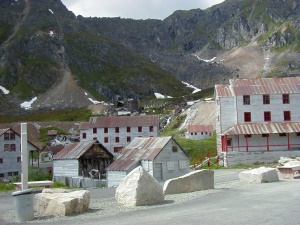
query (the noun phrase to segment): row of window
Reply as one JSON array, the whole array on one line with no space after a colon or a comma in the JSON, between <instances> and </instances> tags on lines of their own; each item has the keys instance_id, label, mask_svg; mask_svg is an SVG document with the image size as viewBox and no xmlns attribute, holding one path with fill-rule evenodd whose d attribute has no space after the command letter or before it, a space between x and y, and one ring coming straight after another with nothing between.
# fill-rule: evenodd
<instances>
[{"instance_id":1,"label":"row of window","mask_svg":"<svg viewBox=\"0 0 300 225\"><path fill-rule=\"evenodd\" d=\"M285 104L289 104L290 102L289 94L282 94L282 103ZM245 105L249 105L251 104L250 95L243 95L243 104ZM270 95L262 95L262 100L263 104L270 104Z\"/></svg>"},{"instance_id":2,"label":"row of window","mask_svg":"<svg viewBox=\"0 0 300 225\"><path fill-rule=\"evenodd\" d=\"M17 157L17 161L18 163L21 162L21 157ZM3 158L0 158L0 164L3 164Z\"/></svg>"},{"instance_id":3,"label":"row of window","mask_svg":"<svg viewBox=\"0 0 300 225\"><path fill-rule=\"evenodd\" d=\"M142 126L138 126L137 128L138 132L142 132L143 131L143 127ZM154 128L153 126L149 126L149 132L154 132ZM119 133L120 132L120 128L119 127L115 127L115 133ZM131 127L127 127L126 129L128 134L129 133L130 133L132 128ZM98 128L93 128L93 132L95 135L98 131ZM106 127L104 129L104 133L108 133L108 129L110 128Z\"/></svg>"},{"instance_id":4,"label":"row of window","mask_svg":"<svg viewBox=\"0 0 300 225\"><path fill-rule=\"evenodd\" d=\"M207 135L209 133L207 132L201 132L201 135L205 135L203 134ZM197 132L191 132L191 135L197 135ZM210 137L211 136L211 132L209 132ZM199 131L199 133L200 133L200 132Z\"/></svg>"},{"instance_id":5,"label":"row of window","mask_svg":"<svg viewBox=\"0 0 300 225\"><path fill-rule=\"evenodd\" d=\"M19 174L19 172L8 172L7 175L10 176L18 176ZM4 178L5 176L5 174L4 173L0 173L0 178Z\"/></svg>"},{"instance_id":6,"label":"row of window","mask_svg":"<svg viewBox=\"0 0 300 225\"><path fill-rule=\"evenodd\" d=\"M285 133L279 133L278 136L280 137L284 137L288 135ZM250 138L253 136L250 134L248 134L243 136L246 138ZM269 134L263 134L260 136L265 137L269 137ZM296 133L297 136L300 136L300 133Z\"/></svg>"},{"instance_id":7,"label":"row of window","mask_svg":"<svg viewBox=\"0 0 300 225\"><path fill-rule=\"evenodd\" d=\"M15 140L15 133L4 133L4 140L6 141L11 140Z\"/></svg>"},{"instance_id":8,"label":"row of window","mask_svg":"<svg viewBox=\"0 0 300 225\"><path fill-rule=\"evenodd\" d=\"M283 113L283 117L284 121L291 121L291 112L289 111L284 111ZM244 122L251 122L252 120L251 116L251 112L244 112ZM271 112L269 111L265 111L264 114L264 121L266 122L270 122L271 120Z\"/></svg>"},{"instance_id":9,"label":"row of window","mask_svg":"<svg viewBox=\"0 0 300 225\"><path fill-rule=\"evenodd\" d=\"M4 152L9 151L16 151L16 144L4 144Z\"/></svg>"}]
</instances>

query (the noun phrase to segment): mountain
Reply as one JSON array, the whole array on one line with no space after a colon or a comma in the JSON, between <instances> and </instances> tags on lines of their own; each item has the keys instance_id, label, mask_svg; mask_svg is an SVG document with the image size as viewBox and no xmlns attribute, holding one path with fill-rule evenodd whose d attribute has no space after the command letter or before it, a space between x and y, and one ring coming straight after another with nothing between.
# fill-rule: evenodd
<instances>
[{"instance_id":1,"label":"mountain","mask_svg":"<svg viewBox=\"0 0 300 225\"><path fill-rule=\"evenodd\" d=\"M9 94L0 94L1 114L14 113L25 113L17 106L22 102L37 96L37 100L32 104L33 110L44 110L82 107L93 103L88 99L110 101L117 95L127 98L142 99L154 97L155 92L175 97L190 94L192 89L185 87L181 80L203 89L212 87L217 83L226 83L229 78L248 77L294 76L299 74L300 29L299 23L300 2L295 0L274 0L227 0L206 10L196 9L186 11L178 10L164 20L137 20L117 18L87 18L76 16L63 5L60 0L2 0L0 4L0 85L10 91Z\"/></svg>"}]
</instances>

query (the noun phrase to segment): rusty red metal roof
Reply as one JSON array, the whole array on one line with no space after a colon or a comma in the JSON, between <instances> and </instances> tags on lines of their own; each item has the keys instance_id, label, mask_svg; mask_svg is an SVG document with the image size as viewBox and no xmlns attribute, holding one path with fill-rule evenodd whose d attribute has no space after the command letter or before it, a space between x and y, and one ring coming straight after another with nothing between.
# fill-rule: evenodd
<instances>
[{"instance_id":1,"label":"rusty red metal roof","mask_svg":"<svg viewBox=\"0 0 300 225\"><path fill-rule=\"evenodd\" d=\"M79 159L84 153L90 149L93 144L97 144L101 145L102 148L111 155L113 155L97 140L91 140L93 141L89 141L77 142L64 147L64 148L53 157L53 160L72 159Z\"/></svg>"},{"instance_id":2,"label":"rusty red metal roof","mask_svg":"<svg viewBox=\"0 0 300 225\"><path fill-rule=\"evenodd\" d=\"M244 95L267 94L287 94L300 93L300 77L282 77L278 78L261 78L239 79L229 79L229 85L216 85L215 88L216 95L219 97L228 97L236 95Z\"/></svg>"},{"instance_id":3,"label":"rusty red metal roof","mask_svg":"<svg viewBox=\"0 0 300 225\"><path fill-rule=\"evenodd\" d=\"M296 93L300 93L300 77L283 77L279 78L262 78L240 79L230 79L229 82L235 95L244 95L265 94L279 94L290 93L288 94Z\"/></svg>"},{"instance_id":4,"label":"rusty red metal roof","mask_svg":"<svg viewBox=\"0 0 300 225\"><path fill-rule=\"evenodd\" d=\"M106 170L114 170L125 171L129 169L133 166L137 164L139 164L140 160L154 160L156 157L167 144L168 142L172 140L178 143L170 136L167 137L150 137L146 138L140 137L134 138L132 142L127 146L124 149L120 157L110 165L108 166Z\"/></svg>"},{"instance_id":5,"label":"rusty red metal roof","mask_svg":"<svg viewBox=\"0 0 300 225\"><path fill-rule=\"evenodd\" d=\"M217 96L220 97L229 97L233 96L232 91L231 93L230 86L228 85L215 85L215 91Z\"/></svg>"},{"instance_id":6,"label":"rusty red metal roof","mask_svg":"<svg viewBox=\"0 0 300 225\"><path fill-rule=\"evenodd\" d=\"M212 125L208 124L207 125L203 124L201 125L188 125L187 131L190 133L191 132L213 132L213 130L214 130Z\"/></svg>"},{"instance_id":7,"label":"rusty red metal roof","mask_svg":"<svg viewBox=\"0 0 300 225\"><path fill-rule=\"evenodd\" d=\"M65 146L60 144L59 145L51 146L46 146L43 150L43 152L50 152L50 151L55 154L56 154L62 150Z\"/></svg>"},{"instance_id":8,"label":"rusty red metal roof","mask_svg":"<svg viewBox=\"0 0 300 225\"><path fill-rule=\"evenodd\" d=\"M1 136L9 130L11 129L7 128L5 129L0 129L0 136Z\"/></svg>"},{"instance_id":9,"label":"rusty red metal roof","mask_svg":"<svg viewBox=\"0 0 300 225\"><path fill-rule=\"evenodd\" d=\"M89 121L90 122L85 122L81 124L79 129L100 128L98 127L119 127L146 126L159 126L159 116L157 115L147 115L143 116L120 116L100 117L91 117Z\"/></svg>"},{"instance_id":10,"label":"rusty red metal roof","mask_svg":"<svg viewBox=\"0 0 300 225\"><path fill-rule=\"evenodd\" d=\"M294 122L290 122L292 123L269 123L263 124L259 123L259 124L254 123L250 124L238 124L231 127L223 132L222 135L235 135L256 134L268 134L289 133L296 133L300 132L300 123Z\"/></svg>"}]
</instances>

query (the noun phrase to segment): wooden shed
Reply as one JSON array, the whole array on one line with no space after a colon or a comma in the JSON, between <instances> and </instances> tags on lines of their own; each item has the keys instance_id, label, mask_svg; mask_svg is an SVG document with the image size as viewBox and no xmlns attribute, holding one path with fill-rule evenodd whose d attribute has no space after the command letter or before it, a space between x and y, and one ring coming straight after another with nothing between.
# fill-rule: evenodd
<instances>
[{"instance_id":1,"label":"wooden shed","mask_svg":"<svg viewBox=\"0 0 300 225\"><path fill-rule=\"evenodd\" d=\"M140 166L160 182L186 174L190 172L190 157L172 137L147 137L149 138L136 137L129 145L123 149L122 153L117 160L107 167L107 186L109 187L118 186L121 180L136 167Z\"/></svg>"},{"instance_id":2,"label":"wooden shed","mask_svg":"<svg viewBox=\"0 0 300 225\"><path fill-rule=\"evenodd\" d=\"M92 140L94 141L78 142L67 146L59 152L53 157L53 170L54 180L60 180L57 178L66 177L70 178L75 177L89 177L95 179L100 178L100 174L101 175L105 176L105 171L106 167L112 163L113 159L113 155L97 140Z\"/></svg>"}]
</instances>

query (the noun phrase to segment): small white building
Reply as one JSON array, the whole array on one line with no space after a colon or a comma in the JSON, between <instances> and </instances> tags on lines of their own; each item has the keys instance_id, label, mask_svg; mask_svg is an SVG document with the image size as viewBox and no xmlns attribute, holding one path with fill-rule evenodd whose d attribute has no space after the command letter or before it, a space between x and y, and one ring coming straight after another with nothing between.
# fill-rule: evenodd
<instances>
[{"instance_id":1,"label":"small white building","mask_svg":"<svg viewBox=\"0 0 300 225\"><path fill-rule=\"evenodd\" d=\"M181 176L190 172L190 157L172 137L155 137L151 138L136 138L127 146L125 148L119 158L107 167L107 186L109 187L118 186L121 180L136 167L140 166L160 182L173 178Z\"/></svg>"},{"instance_id":2,"label":"small white building","mask_svg":"<svg viewBox=\"0 0 300 225\"><path fill-rule=\"evenodd\" d=\"M185 132L185 136L187 139L194 140L199 140L212 137L213 136L213 132L214 130L213 125L207 124L209 125L204 125L204 124L202 125L188 125L187 130L186 134Z\"/></svg>"},{"instance_id":3,"label":"small white building","mask_svg":"<svg viewBox=\"0 0 300 225\"><path fill-rule=\"evenodd\" d=\"M101 143L116 157L118 156L120 151L126 146L136 137L157 137L159 133L159 116L155 115L147 115L143 116L122 116L100 117L91 117L89 122L81 123L80 128L80 141L88 141L96 139Z\"/></svg>"},{"instance_id":4,"label":"small white building","mask_svg":"<svg viewBox=\"0 0 300 225\"><path fill-rule=\"evenodd\" d=\"M264 78L242 79L233 79L229 80L229 85L215 85L216 112L216 122L217 144L218 155L223 157L223 162L225 166L242 163L243 164L258 162L274 162L281 156L295 157L300 155L300 77L283 78Z\"/></svg>"},{"instance_id":5,"label":"small white building","mask_svg":"<svg viewBox=\"0 0 300 225\"><path fill-rule=\"evenodd\" d=\"M0 180L10 180L12 177L17 176L21 174L21 135L17 132L11 128L8 128L4 129L0 129ZM28 154L34 151L38 151L39 149L38 147L34 145L31 141L28 140L27 145ZM29 155L28 157L28 158L30 162Z\"/></svg>"}]
</instances>

